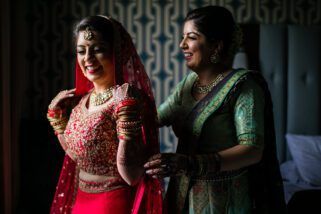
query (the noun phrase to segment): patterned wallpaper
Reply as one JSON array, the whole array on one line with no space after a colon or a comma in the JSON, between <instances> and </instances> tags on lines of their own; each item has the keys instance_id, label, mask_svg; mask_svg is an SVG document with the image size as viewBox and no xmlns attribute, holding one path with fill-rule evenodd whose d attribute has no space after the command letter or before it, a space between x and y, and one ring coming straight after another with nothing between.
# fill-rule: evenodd
<instances>
[{"instance_id":1,"label":"patterned wallpaper","mask_svg":"<svg viewBox=\"0 0 321 214\"><path fill-rule=\"evenodd\" d=\"M121 22L132 36L153 85L157 106L167 97L172 89L188 71L185 65L179 47L183 19L188 10L205 5L219 5L224 6L232 12L238 23L302 24L307 25L321 24L321 0L191 0L123 0L91 0L58 0L54 1L48 0L30 0L26 9L26 23L28 27L28 44L25 58L27 62L24 99L23 114L25 119L44 119L47 106L54 95L60 90L73 87L74 60L75 56L72 38L72 27L75 22L88 15L101 14L110 15ZM175 141L173 134L167 129L162 129L161 134L161 139L163 150L172 149Z\"/></svg>"}]
</instances>

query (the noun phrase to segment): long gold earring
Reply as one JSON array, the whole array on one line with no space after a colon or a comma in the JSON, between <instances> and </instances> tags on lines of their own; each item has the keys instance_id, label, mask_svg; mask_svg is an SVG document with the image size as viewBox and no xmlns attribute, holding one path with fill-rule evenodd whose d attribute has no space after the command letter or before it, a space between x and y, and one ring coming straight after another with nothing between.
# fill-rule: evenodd
<instances>
[{"instance_id":1,"label":"long gold earring","mask_svg":"<svg viewBox=\"0 0 321 214\"><path fill-rule=\"evenodd\" d=\"M220 57L217 51L216 51L210 56L210 60L212 64L218 64L220 61Z\"/></svg>"}]
</instances>

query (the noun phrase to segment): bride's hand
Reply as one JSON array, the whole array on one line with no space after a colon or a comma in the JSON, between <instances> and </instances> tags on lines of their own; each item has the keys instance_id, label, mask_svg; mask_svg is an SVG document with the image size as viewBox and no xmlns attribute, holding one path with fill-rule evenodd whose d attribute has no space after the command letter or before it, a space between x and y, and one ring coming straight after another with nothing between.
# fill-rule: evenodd
<instances>
[{"instance_id":1,"label":"bride's hand","mask_svg":"<svg viewBox=\"0 0 321 214\"><path fill-rule=\"evenodd\" d=\"M56 110L60 109L64 109L71 105L78 97L75 96L75 93L76 89L74 88L75 89L65 90L64 90L58 93L54 99L51 102L49 106L49 109Z\"/></svg>"}]
</instances>

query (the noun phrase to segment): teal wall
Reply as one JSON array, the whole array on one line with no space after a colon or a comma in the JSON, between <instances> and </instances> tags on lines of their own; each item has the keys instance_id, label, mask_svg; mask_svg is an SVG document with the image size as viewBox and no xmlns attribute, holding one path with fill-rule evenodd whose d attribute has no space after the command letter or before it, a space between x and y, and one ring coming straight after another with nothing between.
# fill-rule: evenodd
<instances>
[{"instance_id":1,"label":"teal wall","mask_svg":"<svg viewBox=\"0 0 321 214\"><path fill-rule=\"evenodd\" d=\"M28 28L28 45L26 54L27 58L27 80L25 101L23 117L31 119L43 118L48 104L53 96L61 89L73 87L74 51L72 40L72 27L75 22L88 15L101 14L109 15L119 20L125 27L131 35L152 82L157 105L163 101L174 87L188 71L185 65L179 46L183 19L188 10L205 5L219 5L224 6L232 12L238 23L288 23L312 25L321 23L321 1L315 0L275 0L271 1L265 0L199 0L181 0L173 1L151 0L119 1L97 0L89 1L81 0L57 1L45 0L36 0L27 4L26 20ZM173 146L174 136L167 130L162 130L161 139L163 151Z\"/></svg>"}]
</instances>

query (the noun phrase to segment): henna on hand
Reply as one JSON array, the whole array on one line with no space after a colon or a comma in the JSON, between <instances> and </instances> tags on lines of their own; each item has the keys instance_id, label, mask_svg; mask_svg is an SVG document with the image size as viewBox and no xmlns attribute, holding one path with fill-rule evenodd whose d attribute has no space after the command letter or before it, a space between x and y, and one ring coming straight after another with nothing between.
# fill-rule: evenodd
<instances>
[{"instance_id":1,"label":"henna on hand","mask_svg":"<svg viewBox=\"0 0 321 214\"><path fill-rule=\"evenodd\" d=\"M68 106L70 106L73 102L74 104L75 97L75 93L76 89L73 89L69 90L64 90L59 92L56 96L51 102L48 108L53 110L58 109L64 109ZM80 98L75 98L78 99Z\"/></svg>"},{"instance_id":2,"label":"henna on hand","mask_svg":"<svg viewBox=\"0 0 321 214\"><path fill-rule=\"evenodd\" d=\"M167 153L162 153L154 155L153 156L149 158L148 162L144 165L147 175L148 174L154 177L158 177L161 178L171 176L178 176L183 174L187 174L189 171L189 161L188 156L183 154Z\"/></svg>"}]
</instances>

